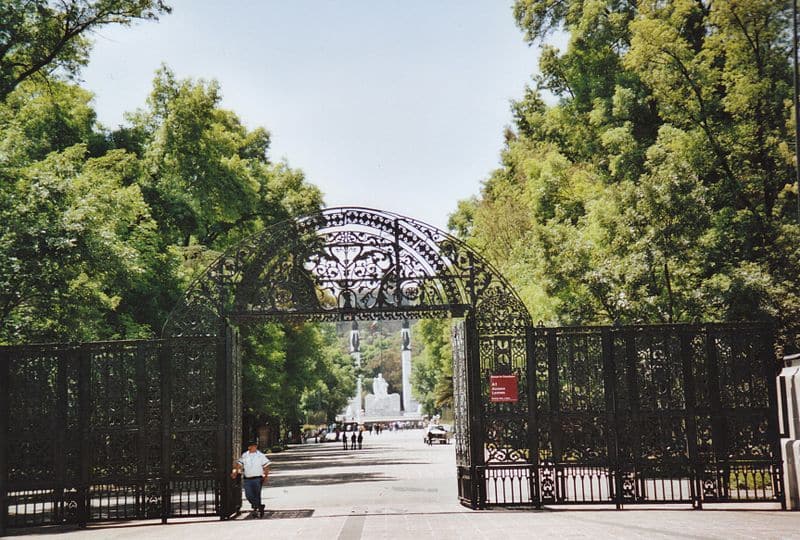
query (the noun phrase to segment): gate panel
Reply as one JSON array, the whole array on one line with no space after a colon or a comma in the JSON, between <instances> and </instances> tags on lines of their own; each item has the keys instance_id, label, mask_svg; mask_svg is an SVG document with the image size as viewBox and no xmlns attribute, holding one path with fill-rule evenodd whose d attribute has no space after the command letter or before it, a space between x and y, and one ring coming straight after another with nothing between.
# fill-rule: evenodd
<instances>
[{"instance_id":1,"label":"gate panel","mask_svg":"<svg viewBox=\"0 0 800 540\"><path fill-rule=\"evenodd\" d=\"M483 459L478 468L484 491L485 505L528 505L537 504L537 480L535 456L536 452L531 450L535 432L535 413L529 405L536 384L528 376L528 363L529 333L525 330L508 328L503 333L482 331L477 338L480 373L477 387L479 400L476 405L481 412L483 444L480 449ZM514 401L494 401L491 396L491 377L498 376L513 376L517 386L517 395Z\"/></svg>"},{"instance_id":2,"label":"gate panel","mask_svg":"<svg viewBox=\"0 0 800 540\"><path fill-rule=\"evenodd\" d=\"M227 446L231 433L219 404L231 397L225 393L232 380L219 376L221 368L236 368L228 364L218 339L193 337L159 341L126 341L63 345L37 345L0 348L4 392L2 447L2 525L9 528L95 521L221 515L221 463L225 462L224 472L228 472L231 449Z\"/></svg>"},{"instance_id":3,"label":"gate panel","mask_svg":"<svg viewBox=\"0 0 800 540\"><path fill-rule=\"evenodd\" d=\"M3 434L7 451L7 474L6 523L8 527L50 524L78 520L78 450L80 442L80 427L78 423L77 374L77 357L72 347L25 347L13 358L7 354L9 416L7 432Z\"/></svg>"},{"instance_id":4,"label":"gate panel","mask_svg":"<svg viewBox=\"0 0 800 540\"><path fill-rule=\"evenodd\" d=\"M546 333L547 346L550 416L551 458L544 463L543 480L549 488L542 487L544 504L563 503L608 503L613 501L614 485L614 472L608 452L609 427L606 411L605 369L603 355L603 335L599 329L563 329Z\"/></svg>"},{"instance_id":5,"label":"gate panel","mask_svg":"<svg viewBox=\"0 0 800 540\"><path fill-rule=\"evenodd\" d=\"M221 507L222 487L219 473L220 453L225 440L224 410L221 406L226 395L224 368L226 355L224 338L210 337L168 339L171 377L169 401L170 406L168 451L168 516L173 517L206 516L219 515Z\"/></svg>"},{"instance_id":6,"label":"gate panel","mask_svg":"<svg viewBox=\"0 0 800 540\"><path fill-rule=\"evenodd\" d=\"M541 504L596 503L628 504L641 503L686 503L700 508L703 502L783 502L780 456L777 437L775 389L772 384L777 367L768 326L727 324L545 329L536 329L532 363L539 367L546 362L546 396L539 387L537 408L540 419L539 474Z\"/></svg>"},{"instance_id":7,"label":"gate panel","mask_svg":"<svg viewBox=\"0 0 800 540\"><path fill-rule=\"evenodd\" d=\"M621 377L617 377L618 386L616 392L620 447L620 472L622 479L621 503L651 502L668 503L691 503L695 498L692 467L690 461L687 428L686 392L681 354L680 335L670 327L634 327L618 330L616 342L622 354L617 355Z\"/></svg>"},{"instance_id":8,"label":"gate panel","mask_svg":"<svg viewBox=\"0 0 800 540\"><path fill-rule=\"evenodd\" d=\"M770 501L783 502L783 494L777 430L777 401L773 384L776 368L771 347L771 338L766 328L730 327L710 328L706 340L706 363L696 363L698 392L702 399L698 401L698 428L700 436L699 446L702 463L702 500L709 502Z\"/></svg>"},{"instance_id":9,"label":"gate panel","mask_svg":"<svg viewBox=\"0 0 800 540\"><path fill-rule=\"evenodd\" d=\"M467 358L465 332L465 324L463 320L458 320L453 322L451 337L453 360L453 381L455 425L455 444L459 499L462 504L472 506L476 501L473 486L473 478L469 415L469 387L467 383Z\"/></svg>"},{"instance_id":10,"label":"gate panel","mask_svg":"<svg viewBox=\"0 0 800 540\"><path fill-rule=\"evenodd\" d=\"M80 351L88 365L89 380L88 393L87 445L89 462L87 500L87 520L92 521L127 519L137 519L160 516L160 488L158 480L161 464L148 459L150 441L159 439L160 426L158 422L160 414L148 420L147 411L160 410L160 397L155 383L159 377L158 362L159 344L152 342L126 342L117 344L85 344Z\"/></svg>"}]
</instances>

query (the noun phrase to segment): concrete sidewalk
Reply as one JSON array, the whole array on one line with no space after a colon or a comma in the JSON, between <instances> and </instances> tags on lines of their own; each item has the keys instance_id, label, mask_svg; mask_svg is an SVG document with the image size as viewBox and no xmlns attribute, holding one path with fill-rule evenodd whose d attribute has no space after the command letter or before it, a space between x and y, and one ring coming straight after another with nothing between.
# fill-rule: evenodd
<instances>
[{"instance_id":1,"label":"concrete sidewalk","mask_svg":"<svg viewBox=\"0 0 800 540\"><path fill-rule=\"evenodd\" d=\"M271 538L334 539L478 539L507 540L521 538L648 538L731 539L800 538L800 513L780 511L777 505L729 506L722 509L691 510L688 506L651 508L637 507L621 511L582 507L561 507L536 511L510 510L472 511L457 504L454 445L425 446L421 430L367 436L362 451L345 451L336 443L308 444L269 457L274 461L269 484L261 492L268 511L264 519L252 519L246 512L231 521L207 520L174 520L163 526L160 522L117 523L106 526L95 524L84 530L46 529L12 531L12 534L57 536L66 538L95 539L186 538L210 540Z\"/></svg>"}]
</instances>

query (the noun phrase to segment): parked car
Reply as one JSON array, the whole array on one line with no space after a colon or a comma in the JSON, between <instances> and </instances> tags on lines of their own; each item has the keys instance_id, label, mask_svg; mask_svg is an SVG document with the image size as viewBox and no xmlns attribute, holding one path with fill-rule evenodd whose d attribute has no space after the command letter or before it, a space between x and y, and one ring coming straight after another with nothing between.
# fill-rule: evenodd
<instances>
[{"instance_id":1,"label":"parked car","mask_svg":"<svg viewBox=\"0 0 800 540\"><path fill-rule=\"evenodd\" d=\"M452 434L443 425L430 425L426 431L424 441L427 444L432 445L434 441L438 441L441 444L448 444Z\"/></svg>"}]
</instances>

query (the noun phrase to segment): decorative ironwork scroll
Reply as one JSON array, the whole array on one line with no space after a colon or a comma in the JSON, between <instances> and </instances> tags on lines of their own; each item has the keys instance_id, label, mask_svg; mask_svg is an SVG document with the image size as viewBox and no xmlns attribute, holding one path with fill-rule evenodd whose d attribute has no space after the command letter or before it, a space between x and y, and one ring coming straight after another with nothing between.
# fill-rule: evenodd
<instances>
[{"instance_id":1,"label":"decorative ironwork scroll","mask_svg":"<svg viewBox=\"0 0 800 540\"><path fill-rule=\"evenodd\" d=\"M462 316L469 310L475 311L482 332L523 332L530 322L526 309L507 282L484 260L465 244L449 234L415 220L391 213L360 208L333 208L309 216L276 224L245 240L221 256L191 287L164 327L164 336L219 335L226 323L254 318L277 319L329 320Z\"/></svg>"}]
</instances>

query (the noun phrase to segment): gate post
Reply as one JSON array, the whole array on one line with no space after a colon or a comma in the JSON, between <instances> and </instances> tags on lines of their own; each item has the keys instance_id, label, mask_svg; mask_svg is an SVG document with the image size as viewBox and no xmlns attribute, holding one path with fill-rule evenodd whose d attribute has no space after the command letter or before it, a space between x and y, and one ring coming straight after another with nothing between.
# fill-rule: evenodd
<instances>
[{"instance_id":1,"label":"gate post","mask_svg":"<svg viewBox=\"0 0 800 540\"><path fill-rule=\"evenodd\" d=\"M784 356L784 366L777 378L777 383L780 389L780 404L779 413L781 422L780 445L780 453L774 457L782 460L781 491L782 495L781 500L782 508L792 510L800 510L800 473L798 469L800 464L800 355Z\"/></svg>"},{"instance_id":2,"label":"gate post","mask_svg":"<svg viewBox=\"0 0 800 540\"><path fill-rule=\"evenodd\" d=\"M564 497L565 489L563 476L559 476L559 471L563 469L561 465L562 457L562 425L560 401L560 379L558 371L558 346L557 333L555 329L548 329L545 334L546 342L548 381L548 389L550 424L550 436L553 483L553 502L558 502Z\"/></svg>"},{"instance_id":3,"label":"gate post","mask_svg":"<svg viewBox=\"0 0 800 540\"><path fill-rule=\"evenodd\" d=\"M625 353L624 361L626 374L625 383L629 409L625 415L630 433L627 438L630 443L630 448L626 449L626 453L631 457L630 462L621 460L621 478L619 499L624 502L627 498L632 502L640 500L645 493L644 482L640 468L642 436L642 429L640 413L640 392L637 369L637 349L635 327L628 327L624 329ZM626 467L631 471L626 471Z\"/></svg>"},{"instance_id":4,"label":"gate post","mask_svg":"<svg viewBox=\"0 0 800 540\"><path fill-rule=\"evenodd\" d=\"M466 316L465 325L465 336L467 360L467 374L468 398L470 442L471 446L470 451L472 455L470 472L473 496L472 502L473 508L482 509L486 507L485 484L485 435L483 431L483 407L482 384L480 370L480 352L474 311L470 311Z\"/></svg>"},{"instance_id":5,"label":"gate post","mask_svg":"<svg viewBox=\"0 0 800 540\"><path fill-rule=\"evenodd\" d=\"M172 377L171 362L172 344L171 340L164 340L159 353L160 387L161 393L161 467L160 481L161 503L161 522L165 524L171 512L171 495L170 488L171 466L171 453L170 449L171 435L171 399Z\"/></svg>"},{"instance_id":6,"label":"gate post","mask_svg":"<svg viewBox=\"0 0 800 540\"><path fill-rule=\"evenodd\" d=\"M0 536L4 535L7 529L8 509L7 503L8 461L8 434L10 407L9 396L10 356L7 349L0 351Z\"/></svg>"},{"instance_id":7,"label":"gate post","mask_svg":"<svg viewBox=\"0 0 800 540\"><path fill-rule=\"evenodd\" d=\"M783 470L781 443L781 429L778 423L778 417L779 403L777 393L776 378L780 373L781 367L776 357L774 348L775 330L771 325L762 330L761 339L760 361L763 369L763 375L767 389L769 411L775 411L768 415L768 437L773 441L772 448L772 458L773 462L771 473L774 480L774 488L777 492L778 498L782 509L787 509L785 485L786 479L783 474Z\"/></svg>"},{"instance_id":8,"label":"gate post","mask_svg":"<svg viewBox=\"0 0 800 540\"><path fill-rule=\"evenodd\" d=\"M219 515L221 519L226 519L238 511L241 504L240 498L235 497L234 491L239 483L230 478L231 467L239 442L234 440L234 428L235 422L242 422L235 401L236 390L234 386L239 379L234 372L238 367L238 331L229 324L225 324L225 337L221 345L223 349L219 356L217 386L218 409L221 415L219 420L217 458L218 477L221 493L221 503L219 509Z\"/></svg>"},{"instance_id":9,"label":"gate post","mask_svg":"<svg viewBox=\"0 0 800 540\"><path fill-rule=\"evenodd\" d=\"M136 392L135 411L137 431L136 442L136 453L137 457L136 468L139 486L138 485L136 515L141 518L147 518L147 487L148 481L147 458L147 443L148 435L146 415L147 399L147 384L145 358L146 352L145 346L148 342L141 341L136 344L135 363L135 382Z\"/></svg>"},{"instance_id":10,"label":"gate post","mask_svg":"<svg viewBox=\"0 0 800 540\"><path fill-rule=\"evenodd\" d=\"M713 484L715 488L715 496L717 500L728 499L728 483L727 468L728 462L726 450L727 446L727 422L723 415L716 338L713 326L706 326L706 363L707 385L711 408L712 440L714 460L713 467Z\"/></svg>"},{"instance_id":11,"label":"gate post","mask_svg":"<svg viewBox=\"0 0 800 540\"><path fill-rule=\"evenodd\" d=\"M68 370L74 356L71 352L62 349L59 353L56 368L56 379L55 390L57 402L62 404L55 412L52 418L53 423L51 429L54 436L53 453L54 468L52 475L55 482L52 499L53 509L53 523L63 523L66 517L65 490L67 484L65 458L67 452L68 408L68 392L67 388Z\"/></svg>"}]
</instances>

